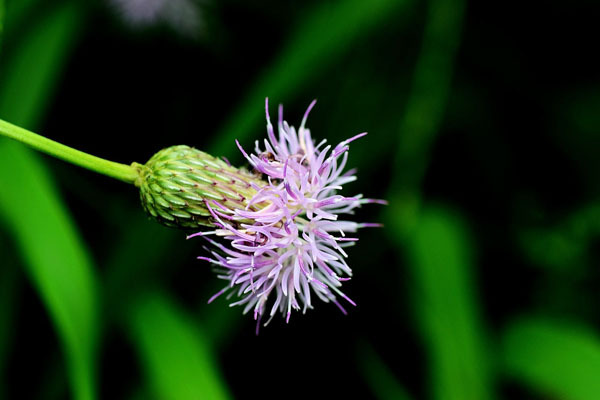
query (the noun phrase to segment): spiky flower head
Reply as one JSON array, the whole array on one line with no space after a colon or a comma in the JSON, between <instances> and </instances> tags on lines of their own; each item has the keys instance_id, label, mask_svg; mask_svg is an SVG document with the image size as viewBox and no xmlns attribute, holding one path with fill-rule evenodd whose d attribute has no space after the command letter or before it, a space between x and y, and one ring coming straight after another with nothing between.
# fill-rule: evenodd
<instances>
[{"instance_id":1,"label":"spiky flower head","mask_svg":"<svg viewBox=\"0 0 600 400\"><path fill-rule=\"evenodd\" d=\"M352 222L343 218L343 214L352 214L354 209L365 203L385 202L363 198L359 195L348 197L338 194L343 185L356 179L354 170L344 171L348 157L349 143L367 134L363 132L332 147L324 140L316 145L305 125L309 113L316 102L310 103L298 131L283 120L283 109L280 105L276 136L271 120L266 99L267 135L262 147L257 140L254 154L249 154L238 144L239 149L257 173L261 173L264 179L248 181L251 190L256 191L243 208L214 199L205 199L205 208L210 214L215 230L189 235L205 237L212 246L209 257L198 257L215 265L219 277L229 282L209 302L227 291L229 297L236 295L239 299L230 305L243 305L245 314L252 310L258 326L262 317L268 315L270 320L278 311L289 321L292 309L305 311L312 308L315 297L325 302L333 302L345 313L338 299L342 298L355 305L340 289L342 282L350 279L352 271L346 261L347 255L344 248L353 244L359 239L348 235L363 227L380 226L376 224ZM212 240L209 235L218 236L225 240Z\"/></svg>"}]
</instances>

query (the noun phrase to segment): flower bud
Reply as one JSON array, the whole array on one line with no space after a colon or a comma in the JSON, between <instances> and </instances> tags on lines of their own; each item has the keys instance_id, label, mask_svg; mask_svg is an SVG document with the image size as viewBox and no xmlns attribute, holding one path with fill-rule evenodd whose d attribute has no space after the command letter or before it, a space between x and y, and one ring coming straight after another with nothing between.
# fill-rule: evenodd
<instances>
[{"instance_id":1,"label":"flower bud","mask_svg":"<svg viewBox=\"0 0 600 400\"><path fill-rule=\"evenodd\" d=\"M141 204L149 215L162 224L170 227L194 229L204 226L212 226L213 217L207 206L208 201L213 210L219 210L220 205L229 212L236 209L245 209L249 200L257 193L251 184L264 185L257 176L246 170L233 167L221 159L185 145L179 145L164 149L155 154L145 165L136 165L140 170L140 176L136 184L140 189Z\"/></svg>"}]
</instances>

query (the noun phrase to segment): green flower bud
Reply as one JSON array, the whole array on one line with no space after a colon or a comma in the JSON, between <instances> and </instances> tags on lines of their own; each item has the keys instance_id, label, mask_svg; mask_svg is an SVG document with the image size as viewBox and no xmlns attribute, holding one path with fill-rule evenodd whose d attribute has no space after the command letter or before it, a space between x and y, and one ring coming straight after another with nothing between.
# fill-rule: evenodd
<instances>
[{"instance_id":1,"label":"green flower bud","mask_svg":"<svg viewBox=\"0 0 600 400\"><path fill-rule=\"evenodd\" d=\"M203 226L212 226L212 217L205 202L215 201L231 210L246 208L248 202L257 191L251 187L252 181L260 186L265 185L256 175L244 169L235 168L224 161L196 149L183 145L179 145L164 149L155 154L145 165L135 164L141 172L136 184L140 189L141 203L146 212L153 218L166 226L189 229L194 229ZM220 209L211 203L213 209Z\"/></svg>"}]
</instances>

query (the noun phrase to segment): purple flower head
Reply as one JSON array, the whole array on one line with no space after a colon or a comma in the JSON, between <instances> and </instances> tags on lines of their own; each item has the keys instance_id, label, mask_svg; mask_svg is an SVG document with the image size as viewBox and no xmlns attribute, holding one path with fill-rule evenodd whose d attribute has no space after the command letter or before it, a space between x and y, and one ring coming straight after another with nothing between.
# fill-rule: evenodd
<instances>
[{"instance_id":1,"label":"purple flower head","mask_svg":"<svg viewBox=\"0 0 600 400\"><path fill-rule=\"evenodd\" d=\"M127 22L134 26L143 27L162 23L167 25L179 32L190 37L195 37L203 27L203 16L200 8L201 2L193 0L110 0L117 10Z\"/></svg>"},{"instance_id":2,"label":"purple flower head","mask_svg":"<svg viewBox=\"0 0 600 400\"><path fill-rule=\"evenodd\" d=\"M243 305L245 313L252 311L258 324L263 316L269 315L268 322L278 311L289 321L292 310L305 310L313 308L315 298L335 304L346 314L338 299L343 297L349 304L356 305L340 289L342 282L350 279L352 272L346 261L347 255L344 249L359 240L352 235L360 228L380 225L344 220L342 214L352 214L354 209L365 203L386 203L378 200L365 199L360 195L348 197L338 194L344 184L355 180L355 170L344 171L348 157L349 144L367 133L361 133L332 147L324 140L316 145L305 125L309 113L317 101L310 103L298 131L283 120L283 107L279 106L277 136L270 119L267 99L266 103L267 137L262 146L257 140L254 154L249 154L237 143L240 150L256 172L264 176L265 185L252 184L256 192L244 209L231 209L212 199L206 202L217 227L214 231L194 234L204 236L214 234L224 238L227 245L206 238L212 244L211 257L198 257L217 266L218 277L228 281L228 285L211 298L209 302L227 291L229 297L235 295L240 299L230 305Z\"/></svg>"}]
</instances>

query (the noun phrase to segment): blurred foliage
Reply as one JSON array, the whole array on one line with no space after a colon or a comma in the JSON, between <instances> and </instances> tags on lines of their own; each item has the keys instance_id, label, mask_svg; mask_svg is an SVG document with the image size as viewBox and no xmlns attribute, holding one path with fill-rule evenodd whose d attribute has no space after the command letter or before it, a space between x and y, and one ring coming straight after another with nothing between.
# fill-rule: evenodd
<instances>
[{"instance_id":1,"label":"blurred foliage","mask_svg":"<svg viewBox=\"0 0 600 400\"><path fill-rule=\"evenodd\" d=\"M518 320L509 325L503 337L503 367L506 373L514 379L522 382L536 391L553 398L579 400L595 399L600 397L600 382L597 375L600 370L600 341L596 333L575 323L567 323L532 317Z\"/></svg>"},{"instance_id":2,"label":"blurred foliage","mask_svg":"<svg viewBox=\"0 0 600 400\"><path fill-rule=\"evenodd\" d=\"M6 246L4 237L0 236L3 240L0 244L0 255L2 255L2 268L0 271L0 327L7 327L13 325L16 318L17 310L15 306L15 300L18 296L20 289L19 271L18 270L19 266L12 253ZM7 360L11 342L14 338L14 332L10 329L0 329L0 398L6 398L6 380Z\"/></svg>"},{"instance_id":3,"label":"blurred foliage","mask_svg":"<svg viewBox=\"0 0 600 400\"><path fill-rule=\"evenodd\" d=\"M590 253L593 247L595 239L600 235L600 204L595 203L580 207L562 221L558 222L556 226L532 228L521 231L519 238L524 251L536 265L558 270L573 271L587 267L589 263Z\"/></svg>"},{"instance_id":4,"label":"blurred foliage","mask_svg":"<svg viewBox=\"0 0 600 400\"><path fill-rule=\"evenodd\" d=\"M416 315L416 319L420 324L423 338L429 350L430 386L434 399L493 399L494 388L490 365L489 346L486 342L472 276L473 266L473 257L470 239L460 218L443 209L437 208L425 208L413 236L409 241L407 252L413 269Z\"/></svg>"},{"instance_id":5,"label":"blurred foliage","mask_svg":"<svg viewBox=\"0 0 600 400\"><path fill-rule=\"evenodd\" d=\"M13 31L19 26L23 24L26 14L31 11L36 4L40 0L18 0L20 1L12 0L5 0L1 2L3 6L2 9L4 13L7 6L6 4L8 1L9 15L8 17L4 16L2 25L4 29L3 35L10 36Z\"/></svg>"},{"instance_id":6,"label":"blurred foliage","mask_svg":"<svg viewBox=\"0 0 600 400\"><path fill-rule=\"evenodd\" d=\"M400 124L397 151L394 156L395 164L395 178L389 196L394 205L393 212L400 215L392 219L398 238L407 235L416 222L420 200L420 189L436 135L438 135L443 118L450 89L455 56L459 42L465 5L463 1L447 0L434 0L430 2L422 41L422 45L416 65L410 94Z\"/></svg>"},{"instance_id":7,"label":"blurred foliage","mask_svg":"<svg viewBox=\"0 0 600 400\"><path fill-rule=\"evenodd\" d=\"M5 15L4 17L5 9L4 0L1 0L0 3L0 38L3 32L4 28Z\"/></svg>"},{"instance_id":8,"label":"blurred foliage","mask_svg":"<svg viewBox=\"0 0 600 400\"><path fill-rule=\"evenodd\" d=\"M301 19L291 34L287 43L274 61L267 67L251 88L239 107L231 115L226 124L216 136L218 142L209 147L212 153L231 157L235 152L231 145L235 139L239 140L248 134L256 123L264 117L263 110L255 107L264 101L265 93L280 103L291 98L294 92L303 84L309 83L314 76L328 70L332 64L336 62L360 35L367 35L369 30L398 15L397 8L405 9L411 4L411 0L374 0L367 2L360 0L348 0L335 3L322 2Z\"/></svg>"},{"instance_id":9,"label":"blurred foliage","mask_svg":"<svg viewBox=\"0 0 600 400\"><path fill-rule=\"evenodd\" d=\"M0 213L4 222L12 232L26 265L30 276L45 302L60 334L69 362L69 370L74 394L77 399L95 399L96 351L98 336L98 311L97 290L91 261L62 202L52 181L34 154L20 144L10 143L3 139L0 143L0 155L1 169L0 186L11 189L0 192ZM2 90L0 94L0 115L24 126L36 126L61 64L77 29L81 10L72 4L60 6L46 17L22 42L16 55L10 58L11 62L5 62L2 71ZM23 214L22 206L30 211ZM18 93L19 102L15 101Z\"/></svg>"},{"instance_id":10,"label":"blurred foliage","mask_svg":"<svg viewBox=\"0 0 600 400\"><path fill-rule=\"evenodd\" d=\"M166 400L173 399L226 399L230 397L220 378L216 364L205 336L189 317L184 315L162 295L154 293L133 302L130 320L132 343L139 348L142 365L154 390L155 397Z\"/></svg>"},{"instance_id":11,"label":"blurred foliage","mask_svg":"<svg viewBox=\"0 0 600 400\"><path fill-rule=\"evenodd\" d=\"M598 399L600 366L597 304L600 300L598 181L598 65L588 58L591 38L598 38L596 3L528 5L488 5L460 0L330 0L198 3L204 25L198 40L180 37L164 27L129 28L109 0L6 0L6 17L0 0L0 117L91 153L126 162L145 160L162 145L186 143L239 160L233 141L238 138L245 146L264 135L263 98L286 105L286 118L295 123L312 97L320 100L308 123L317 138L335 142L367 129L370 135L351 146L349 166L360 168L359 178L349 189L391 201L386 211L365 207L355 219L386 222L384 230L365 231L348 258L357 278L344 287L360 305L344 318L325 305L286 325L276 320L256 338L252 322L220 299L207 307L206 300L221 286L204 264L193 259L202 252L200 241L184 241L185 234L156 226L142 215L134 190L30 152L0 138L0 398L136 398L141 399L326 397L468 399Z\"/></svg>"},{"instance_id":12,"label":"blurred foliage","mask_svg":"<svg viewBox=\"0 0 600 400\"><path fill-rule=\"evenodd\" d=\"M29 274L45 302L62 338L69 362L69 368L76 397L82 399L94 399L95 357L97 342L98 316L95 280L91 262L69 218L43 169L37 163L20 145L3 141L0 148L0 153L3 163L7 163L13 168L1 167L0 181L4 187L11 187L11 191L3 191L0 197L0 210L2 210L2 219L12 231L28 269ZM24 215L20 210L25 205L30 211Z\"/></svg>"},{"instance_id":13,"label":"blurred foliage","mask_svg":"<svg viewBox=\"0 0 600 400\"><path fill-rule=\"evenodd\" d=\"M18 39L18 51L14 50L6 55L3 63L0 81L2 85L2 94L0 98L0 107L3 117L23 126L32 129L38 126L47 104L51 100L50 93L55 88L63 66L65 58L72 48L83 17L81 7L75 3L70 2L64 4L60 3L37 24L32 26L29 31ZM8 7L9 19L13 8ZM10 37L6 41L10 45Z\"/></svg>"},{"instance_id":14,"label":"blurred foliage","mask_svg":"<svg viewBox=\"0 0 600 400\"><path fill-rule=\"evenodd\" d=\"M376 397L381 400L410 400L411 398L404 388L398 383L397 379L374 350L371 345L363 342L359 343L358 356L357 362L361 369L365 379Z\"/></svg>"}]
</instances>

